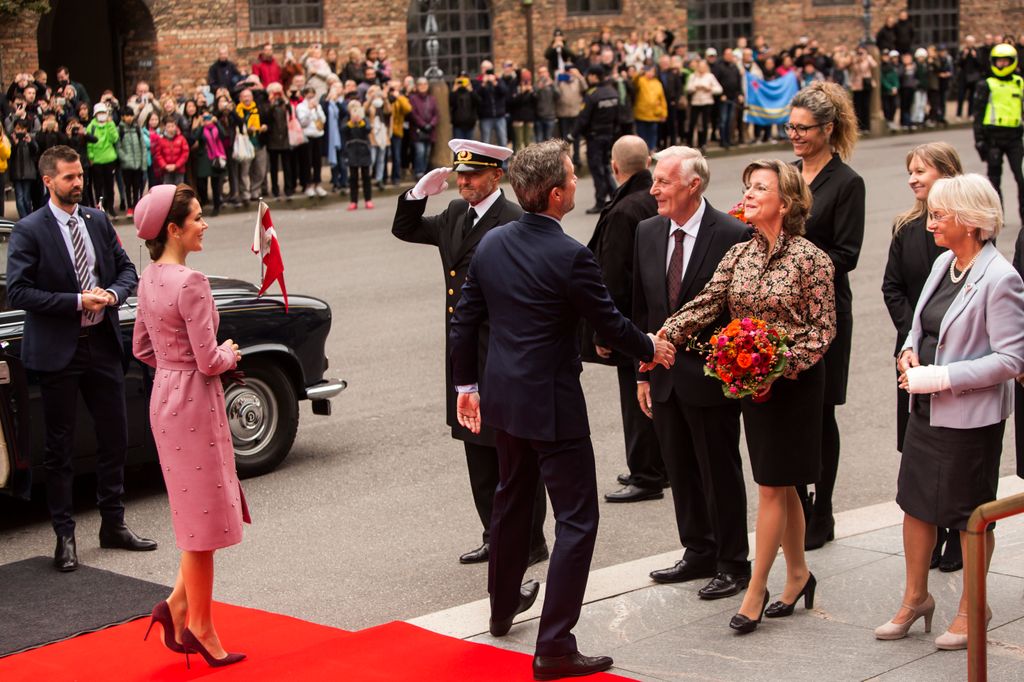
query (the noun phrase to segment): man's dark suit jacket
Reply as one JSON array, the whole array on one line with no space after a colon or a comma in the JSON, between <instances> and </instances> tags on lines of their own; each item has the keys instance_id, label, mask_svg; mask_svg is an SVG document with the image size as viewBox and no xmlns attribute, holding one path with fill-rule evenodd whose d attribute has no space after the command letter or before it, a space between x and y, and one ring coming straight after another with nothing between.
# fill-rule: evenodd
<instances>
[{"instance_id":1,"label":"man's dark suit jacket","mask_svg":"<svg viewBox=\"0 0 1024 682\"><path fill-rule=\"evenodd\" d=\"M643 221L638 225L634 252L633 321L644 330L657 333L667 318L699 293L712 277L724 254L734 245L749 240L751 228L735 218L713 208L707 201L705 210L683 279L679 301L669 303L667 290L666 273L670 218L659 216ZM723 395L720 382L703 374L704 357L696 351L679 348L672 371L657 366L651 373L638 373L638 379L651 381L652 400L667 401L674 387L683 404L707 407L724 404L730 400ZM697 335L700 342L706 342L712 333L731 320L727 305L718 318Z\"/></svg>"},{"instance_id":2,"label":"man's dark suit jacket","mask_svg":"<svg viewBox=\"0 0 1024 682\"><path fill-rule=\"evenodd\" d=\"M453 375L456 385L481 384L481 417L487 425L519 438L546 441L559 441L588 437L590 432L584 395L578 378L582 370L577 339L579 317L585 317L612 348L648 362L653 356L653 343L617 310L603 283L600 270L590 250L564 233L558 221L542 215L525 213L521 219L490 231L478 245L450 329ZM487 317L491 323L489 354L481 376L478 367L478 329Z\"/></svg>"},{"instance_id":3,"label":"man's dark suit jacket","mask_svg":"<svg viewBox=\"0 0 1024 682\"><path fill-rule=\"evenodd\" d=\"M610 204L601 213L593 235L587 245L593 253L602 271L603 279L616 306L623 315L632 320L633 254L637 224L657 214L657 201L649 194L652 183L651 171L644 169L629 177L616 191ZM588 352L595 341L604 346L600 339L594 339L583 336L580 342L588 344L582 349L584 360L608 364L630 363L629 359L617 354L613 355L613 363ZM588 325L583 325L590 331Z\"/></svg>"},{"instance_id":4,"label":"man's dark suit jacket","mask_svg":"<svg viewBox=\"0 0 1024 682\"><path fill-rule=\"evenodd\" d=\"M9 306L25 310L26 315L21 353L22 362L30 369L49 372L63 370L70 362L76 350L81 332L81 312L76 306L81 289L72 259L50 207L46 205L18 222L13 230L8 247L7 290ZM134 293L138 280L136 269L124 251L112 226L104 211L78 206L96 254L98 286L115 292L120 305ZM110 325L117 340L119 352L124 352L116 306L105 308L103 323Z\"/></svg>"},{"instance_id":5,"label":"man's dark suit jacket","mask_svg":"<svg viewBox=\"0 0 1024 682\"><path fill-rule=\"evenodd\" d=\"M501 195L479 220L466 240L461 239L462 229L469 205L464 199L454 199L440 215L424 217L427 199L415 200L407 198L407 193L400 197L391 232L402 241L432 245L438 247L444 269L446 289L445 316L447 342L453 312L461 297L462 286L475 250L482 237L493 228L517 219L523 214L521 208ZM458 424L455 408L457 396L452 379L450 344L446 344L446 406L447 424L451 427L453 438L481 445L494 447L494 434L488 429L481 429L481 434L474 434ZM481 371L485 362L489 326L485 321L481 329L479 354Z\"/></svg>"}]
</instances>

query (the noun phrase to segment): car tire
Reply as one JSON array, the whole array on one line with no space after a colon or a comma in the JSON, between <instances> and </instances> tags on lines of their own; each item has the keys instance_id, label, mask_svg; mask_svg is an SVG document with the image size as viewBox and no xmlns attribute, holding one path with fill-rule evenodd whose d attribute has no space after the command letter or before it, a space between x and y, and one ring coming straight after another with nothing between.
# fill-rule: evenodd
<instances>
[{"instance_id":1,"label":"car tire","mask_svg":"<svg viewBox=\"0 0 1024 682\"><path fill-rule=\"evenodd\" d=\"M262 361L250 361L241 363L239 368L244 374L244 384L233 384L225 388L224 394L226 410L234 448L237 471L241 479L268 473L279 466L289 453L297 432L299 411L295 389L283 369Z\"/></svg>"}]
</instances>

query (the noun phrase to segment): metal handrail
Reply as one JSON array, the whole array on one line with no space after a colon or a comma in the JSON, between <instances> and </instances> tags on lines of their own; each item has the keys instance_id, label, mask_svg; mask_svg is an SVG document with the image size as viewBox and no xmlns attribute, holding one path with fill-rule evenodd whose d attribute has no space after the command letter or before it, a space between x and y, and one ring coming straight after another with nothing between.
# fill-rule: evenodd
<instances>
[{"instance_id":1,"label":"metal handrail","mask_svg":"<svg viewBox=\"0 0 1024 682\"><path fill-rule=\"evenodd\" d=\"M967 521L967 554L964 558L965 579L968 593L968 682L987 682L987 621L986 617L987 595L987 539L985 530L990 523L1024 512L1024 494L1019 494L989 502L978 506Z\"/></svg>"}]
</instances>

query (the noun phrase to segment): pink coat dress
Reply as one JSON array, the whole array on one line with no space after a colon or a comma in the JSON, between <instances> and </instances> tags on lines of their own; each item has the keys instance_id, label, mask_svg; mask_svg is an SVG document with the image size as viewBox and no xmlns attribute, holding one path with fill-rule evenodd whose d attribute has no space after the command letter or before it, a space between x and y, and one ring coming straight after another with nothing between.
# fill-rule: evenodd
<instances>
[{"instance_id":1,"label":"pink coat dress","mask_svg":"<svg viewBox=\"0 0 1024 682\"><path fill-rule=\"evenodd\" d=\"M200 273L180 265L152 263L144 270L138 285L138 313L134 329L133 352L139 360L156 369L150 407L151 425L169 498L177 546L184 551L209 551L241 542L243 522L251 522L236 471L231 436L226 417L222 385L219 375L237 366L234 354L226 344L217 345L216 336L219 320L208 279Z\"/></svg>"}]
</instances>

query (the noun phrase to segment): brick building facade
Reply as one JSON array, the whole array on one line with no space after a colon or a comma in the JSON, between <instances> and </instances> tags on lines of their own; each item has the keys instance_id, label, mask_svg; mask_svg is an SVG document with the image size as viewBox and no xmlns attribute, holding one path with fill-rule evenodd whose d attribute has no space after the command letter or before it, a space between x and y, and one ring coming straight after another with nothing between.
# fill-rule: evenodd
<instances>
[{"instance_id":1,"label":"brick building facade","mask_svg":"<svg viewBox=\"0 0 1024 682\"><path fill-rule=\"evenodd\" d=\"M272 41L280 52L287 43L299 50L314 41L343 51L350 46L385 46L398 73L408 68L410 44L419 45L409 27L422 29L426 0L326 0L304 4L321 8L318 26L270 30L251 30L251 0L51 0L51 12L43 16L29 13L0 21L0 79L7 84L17 72L43 67L52 73L57 64L67 63L74 78L93 88L113 87L117 91L145 78L159 91L177 82L189 83L204 75L220 44L228 44L239 65L248 65L263 43ZM693 39L698 20L689 21L688 12L733 33L737 25L750 26L750 34L763 34L773 47L788 46L800 35L816 37L826 49L839 42L854 45L863 35L861 0L750 0L743 2L703 0L532 0L433 0L450 17L472 16L481 38L469 68L475 67L479 55L487 54L527 64L531 40L534 60L539 64L554 28L562 28L570 42L578 37L592 38L606 25L618 37L664 25L674 32L677 42L699 50L709 41ZM1024 31L1024 4L1019 0L937 0L929 6L952 8L957 36ZM886 16L904 7L908 0L874 0L872 34L880 28ZM439 29L458 41L457 19L445 19ZM618 5L619 11L580 11ZM739 23L727 13L740 11L744 16ZM264 6L275 0L261 0Z\"/></svg>"}]
</instances>

